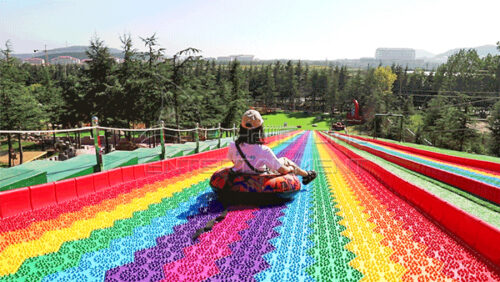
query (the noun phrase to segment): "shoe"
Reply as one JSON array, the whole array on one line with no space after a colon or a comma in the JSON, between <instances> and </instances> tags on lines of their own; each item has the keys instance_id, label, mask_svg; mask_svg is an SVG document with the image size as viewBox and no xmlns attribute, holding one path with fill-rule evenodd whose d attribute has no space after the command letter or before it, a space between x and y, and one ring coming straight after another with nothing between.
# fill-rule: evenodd
<instances>
[{"instance_id":1,"label":"shoe","mask_svg":"<svg viewBox=\"0 0 500 282\"><path fill-rule=\"evenodd\" d=\"M303 176L302 183L303 185L307 185L308 184L313 180L316 178L317 174L314 170L310 170L309 172L308 170L308 175L304 177Z\"/></svg>"}]
</instances>

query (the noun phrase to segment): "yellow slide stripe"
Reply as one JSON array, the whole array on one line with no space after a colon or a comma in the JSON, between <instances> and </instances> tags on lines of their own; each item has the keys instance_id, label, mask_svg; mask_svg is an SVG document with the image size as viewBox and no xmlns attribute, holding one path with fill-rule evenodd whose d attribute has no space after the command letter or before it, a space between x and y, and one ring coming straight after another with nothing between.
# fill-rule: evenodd
<instances>
[{"instance_id":1,"label":"yellow slide stripe","mask_svg":"<svg viewBox=\"0 0 500 282\"><path fill-rule=\"evenodd\" d=\"M390 280L401 280L406 270L403 266L391 260L391 255L395 252L390 248L384 245L380 242L385 238L380 234L375 232L376 225L368 220L370 216L363 212L365 208L361 206L354 193L348 186L343 176L337 167L335 162L331 162L333 156L329 152L325 144L318 144L318 149L330 187L332 195L337 203L336 207L341 210L336 214L344 218L339 223L347 228L341 234L352 240L345 247L357 256L349 264L364 274L364 279L373 281Z\"/></svg>"},{"instance_id":2,"label":"yellow slide stripe","mask_svg":"<svg viewBox=\"0 0 500 282\"><path fill-rule=\"evenodd\" d=\"M208 175L225 166L229 166L231 162L226 162L216 167L212 167L196 175L190 177L166 187L163 187L153 192L149 192L142 197L134 199L130 203L118 205L114 210L97 213L94 218L77 221L69 227L46 232L38 239L8 246L0 255L0 276L11 274L16 272L23 262L30 257L38 256L58 251L64 242L87 238L89 237L92 231L112 226L116 220L130 218L134 212L147 209L149 205L160 202L163 198L172 196L173 193L179 192L186 188L206 179ZM274 142L270 146L285 142L298 134L298 133Z\"/></svg>"}]
</instances>

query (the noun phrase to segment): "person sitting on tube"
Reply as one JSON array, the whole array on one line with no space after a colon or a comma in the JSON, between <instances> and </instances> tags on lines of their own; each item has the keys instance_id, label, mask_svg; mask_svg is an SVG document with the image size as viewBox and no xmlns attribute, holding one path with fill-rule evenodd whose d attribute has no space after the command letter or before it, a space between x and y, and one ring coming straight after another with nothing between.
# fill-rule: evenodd
<instances>
[{"instance_id":1,"label":"person sitting on tube","mask_svg":"<svg viewBox=\"0 0 500 282\"><path fill-rule=\"evenodd\" d=\"M316 178L317 174L314 170L305 171L292 161L285 157L278 158L270 148L264 144L263 140L264 136L263 119L259 112L255 110L248 110L243 115L237 140L229 144L228 159L232 161L234 165L232 169L235 172L250 174L255 174L255 171L248 166L239 153L236 147L238 145L250 163L256 169L268 173L274 173L285 174L292 173L303 177L301 182L306 185Z\"/></svg>"}]
</instances>

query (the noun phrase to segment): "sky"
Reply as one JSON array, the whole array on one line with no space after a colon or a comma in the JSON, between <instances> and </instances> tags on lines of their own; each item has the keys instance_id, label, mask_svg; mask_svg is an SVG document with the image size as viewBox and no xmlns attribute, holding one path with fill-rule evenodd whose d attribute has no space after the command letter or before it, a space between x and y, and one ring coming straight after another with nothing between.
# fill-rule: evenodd
<instances>
[{"instance_id":1,"label":"sky","mask_svg":"<svg viewBox=\"0 0 500 282\"><path fill-rule=\"evenodd\" d=\"M473 47L500 42L500 0L477 0L473 1L451 0L328 0L309 0L305 1L285 0L165 0L161 1L139 0L0 0L0 44L4 45L5 41L10 40L15 53L32 53L33 49L54 48L76 45L87 45L93 36L103 39L107 46L121 49L120 35L131 33L136 49L143 50L143 44L139 37L147 37L156 32L160 44L169 55L188 47L200 48L206 58L236 54L251 54L261 59L314 59L318 60L369 57L373 57L377 47L385 47L422 49L437 54L458 47Z\"/></svg>"}]
</instances>

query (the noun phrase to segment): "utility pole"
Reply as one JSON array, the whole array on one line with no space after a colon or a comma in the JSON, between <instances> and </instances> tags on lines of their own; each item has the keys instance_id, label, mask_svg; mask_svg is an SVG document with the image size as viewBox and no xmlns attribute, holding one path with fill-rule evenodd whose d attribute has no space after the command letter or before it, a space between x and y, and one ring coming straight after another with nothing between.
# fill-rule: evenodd
<instances>
[{"instance_id":1,"label":"utility pole","mask_svg":"<svg viewBox=\"0 0 500 282\"><path fill-rule=\"evenodd\" d=\"M44 47L45 61L45 65L48 65L49 64L48 57L47 45L45 43ZM41 50L36 49L32 51L34 52L33 57L34 57L37 52Z\"/></svg>"},{"instance_id":2,"label":"utility pole","mask_svg":"<svg viewBox=\"0 0 500 282\"><path fill-rule=\"evenodd\" d=\"M46 65L50 64L49 63L48 58L47 46L45 43L45 49L44 49L46 61Z\"/></svg>"}]
</instances>

